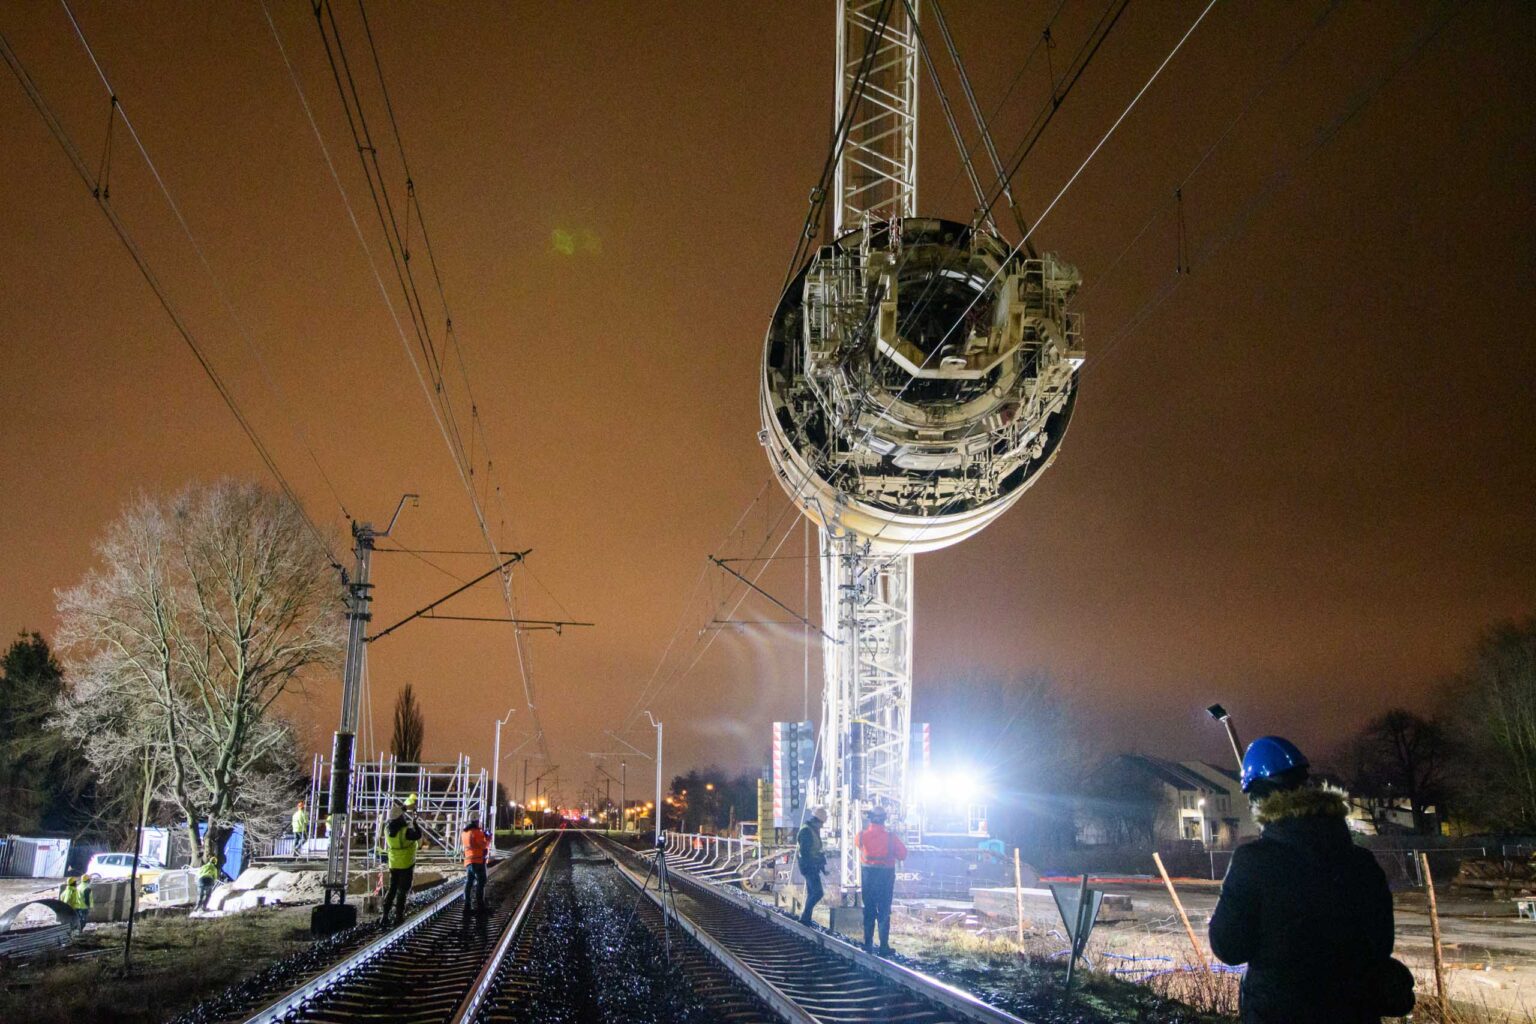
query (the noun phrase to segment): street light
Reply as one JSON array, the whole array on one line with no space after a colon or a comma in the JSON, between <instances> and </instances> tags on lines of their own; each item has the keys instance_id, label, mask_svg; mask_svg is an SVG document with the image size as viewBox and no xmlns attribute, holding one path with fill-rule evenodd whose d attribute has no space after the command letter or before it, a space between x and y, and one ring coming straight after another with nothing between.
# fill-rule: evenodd
<instances>
[{"instance_id":1,"label":"street light","mask_svg":"<svg viewBox=\"0 0 1536 1024\"><path fill-rule=\"evenodd\" d=\"M1224 726L1228 736L1239 770L1241 771L1243 760L1243 754L1241 744L1230 715L1222 705L1218 703L1210 706L1206 710L1210 717Z\"/></svg>"},{"instance_id":2,"label":"street light","mask_svg":"<svg viewBox=\"0 0 1536 1024\"><path fill-rule=\"evenodd\" d=\"M493 788L491 796L491 827L490 832L494 846L498 821L499 803L499 768L501 761L501 755L500 751L502 726L509 721L515 712L515 706L510 708L506 716L496 720L495 733L493 776Z\"/></svg>"}]
</instances>

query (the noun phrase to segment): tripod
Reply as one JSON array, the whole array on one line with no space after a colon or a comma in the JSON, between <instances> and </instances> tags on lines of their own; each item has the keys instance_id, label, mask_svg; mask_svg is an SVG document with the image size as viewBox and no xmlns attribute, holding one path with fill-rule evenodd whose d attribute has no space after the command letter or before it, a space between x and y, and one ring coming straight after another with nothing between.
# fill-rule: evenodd
<instances>
[{"instance_id":1,"label":"tripod","mask_svg":"<svg viewBox=\"0 0 1536 1024\"><path fill-rule=\"evenodd\" d=\"M670 967L670 930L677 913L675 902L675 891L671 883L666 857L664 841L658 837L655 847L656 853L638 892L623 934L626 940L639 907L639 901L644 899L652 876L656 877L663 917L664 947L667 962Z\"/></svg>"}]
</instances>

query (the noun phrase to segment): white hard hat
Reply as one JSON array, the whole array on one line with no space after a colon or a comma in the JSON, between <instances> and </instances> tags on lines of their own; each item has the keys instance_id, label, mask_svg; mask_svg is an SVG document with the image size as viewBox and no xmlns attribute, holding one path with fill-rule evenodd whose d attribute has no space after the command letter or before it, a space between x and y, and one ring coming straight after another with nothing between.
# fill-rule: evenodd
<instances>
[{"instance_id":1,"label":"white hard hat","mask_svg":"<svg viewBox=\"0 0 1536 1024\"><path fill-rule=\"evenodd\" d=\"M828 809L824 806L818 806L811 808L809 815L823 822L829 821L829 814Z\"/></svg>"}]
</instances>

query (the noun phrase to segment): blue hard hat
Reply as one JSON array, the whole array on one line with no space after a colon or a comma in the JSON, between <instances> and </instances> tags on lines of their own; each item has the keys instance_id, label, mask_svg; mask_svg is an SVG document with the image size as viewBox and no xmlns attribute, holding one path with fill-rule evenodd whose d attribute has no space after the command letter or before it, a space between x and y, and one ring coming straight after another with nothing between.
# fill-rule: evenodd
<instances>
[{"instance_id":1,"label":"blue hard hat","mask_svg":"<svg viewBox=\"0 0 1536 1024\"><path fill-rule=\"evenodd\" d=\"M1309 763L1304 754L1290 741L1278 736L1263 736L1253 741L1248 747L1242 763L1240 788L1246 793L1255 782L1282 774L1292 769L1309 767Z\"/></svg>"}]
</instances>

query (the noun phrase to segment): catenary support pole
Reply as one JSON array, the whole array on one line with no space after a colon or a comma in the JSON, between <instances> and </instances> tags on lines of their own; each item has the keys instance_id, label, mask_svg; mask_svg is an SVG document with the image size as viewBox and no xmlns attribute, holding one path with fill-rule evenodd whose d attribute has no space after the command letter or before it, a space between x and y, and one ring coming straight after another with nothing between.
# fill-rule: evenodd
<instances>
[{"instance_id":1,"label":"catenary support pole","mask_svg":"<svg viewBox=\"0 0 1536 1024\"><path fill-rule=\"evenodd\" d=\"M378 532L367 522L353 524L355 566L352 577L346 580L348 635L343 671L343 687L338 730L334 733L328 812L328 860L323 903L311 912L311 932L316 935L330 934L356 924L356 909L347 905L350 860L351 818L349 803L355 755L355 739L359 712L361 675L371 603L370 565L375 539L389 535L407 500L418 498L413 493L402 496L387 528Z\"/></svg>"},{"instance_id":2,"label":"catenary support pole","mask_svg":"<svg viewBox=\"0 0 1536 1024\"><path fill-rule=\"evenodd\" d=\"M130 878L129 903L129 911L126 929L124 953L124 970L125 974L131 971L131 954L137 905L139 859L142 854L142 843L151 786L152 763L149 750L145 749L143 760L143 789L141 795L138 819L136 825L134 853Z\"/></svg>"}]
</instances>

